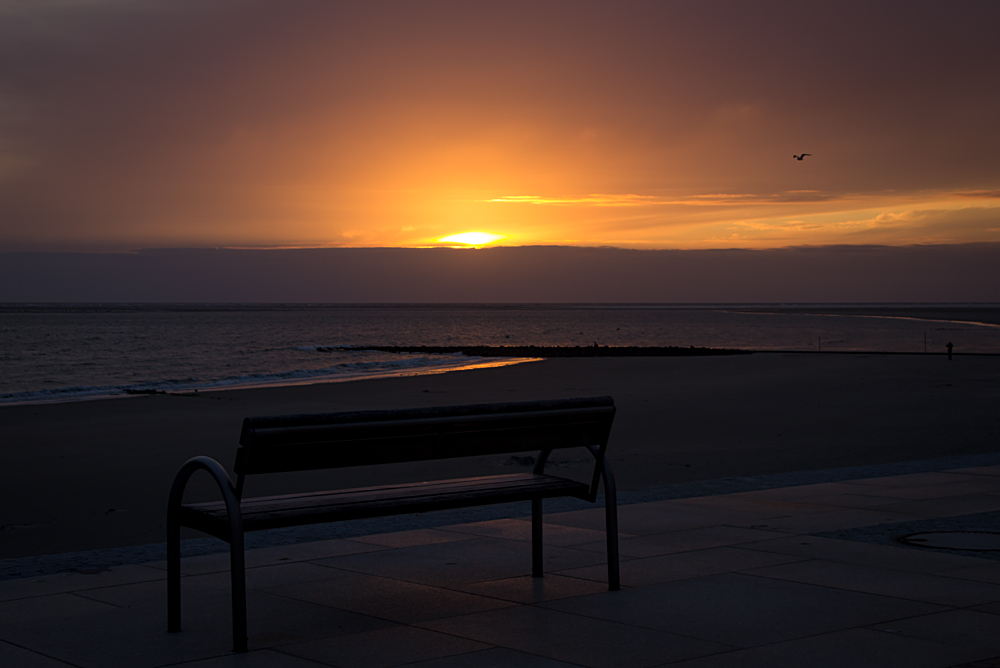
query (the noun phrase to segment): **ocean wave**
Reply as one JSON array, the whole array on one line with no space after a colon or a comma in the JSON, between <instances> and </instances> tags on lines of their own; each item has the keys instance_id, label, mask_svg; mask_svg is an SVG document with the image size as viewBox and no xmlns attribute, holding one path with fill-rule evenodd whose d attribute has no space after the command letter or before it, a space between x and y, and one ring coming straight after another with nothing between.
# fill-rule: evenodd
<instances>
[{"instance_id":1,"label":"ocean wave","mask_svg":"<svg viewBox=\"0 0 1000 668\"><path fill-rule=\"evenodd\" d=\"M192 393L201 390L245 389L259 387L343 381L399 375L416 375L520 363L529 359L509 358L498 360L476 357L463 357L459 359L454 355L434 355L392 360L344 362L332 366L315 369L300 369L278 372L249 374L215 379L201 379L191 378L116 385L68 387L0 394L0 404L63 402L140 395Z\"/></svg>"},{"instance_id":2,"label":"ocean wave","mask_svg":"<svg viewBox=\"0 0 1000 668\"><path fill-rule=\"evenodd\" d=\"M372 350L364 345L342 344L335 345L318 345L296 346L292 349L299 351L306 352L336 353L339 352L366 352ZM456 353L450 353L442 354L442 356L461 356L464 354L460 352Z\"/></svg>"}]
</instances>

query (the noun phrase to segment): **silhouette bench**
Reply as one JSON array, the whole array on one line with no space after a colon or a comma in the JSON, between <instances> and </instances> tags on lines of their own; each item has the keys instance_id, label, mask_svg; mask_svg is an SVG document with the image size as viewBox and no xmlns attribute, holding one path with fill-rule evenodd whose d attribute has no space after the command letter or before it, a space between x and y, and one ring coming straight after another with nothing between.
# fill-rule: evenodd
<instances>
[{"instance_id":1,"label":"silhouette bench","mask_svg":"<svg viewBox=\"0 0 1000 668\"><path fill-rule=\"evenodd\" d=\"M233 642L234 652L247 651L244 533L250 531L530 500L532 511L532 576L542 577L542 499L568 496L595 502L600 481L604 481L609 590L620 589L615 483L605 453L616 407L611 397L251 418L245 418L235 461L236 485L218 462L205 456L188 459L175 477L168 500L168 631L181 629L180 527L190 527L230 543ZM504 474L243 499L246 476L524 452L539 450L532 473ZM552 450L583 447L593 455L595 464L591 481L583 482L543 473ZM224 500L217 502L182 504L184 491L191 475L203 469L215 479Z\"/></svg>"}]
</instances>

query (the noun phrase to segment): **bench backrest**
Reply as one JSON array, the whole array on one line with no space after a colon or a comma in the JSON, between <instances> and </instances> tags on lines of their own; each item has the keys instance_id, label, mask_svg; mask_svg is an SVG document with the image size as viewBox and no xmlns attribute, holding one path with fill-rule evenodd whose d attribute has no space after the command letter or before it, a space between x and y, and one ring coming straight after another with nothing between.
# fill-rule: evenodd
<instances>
[{"instance_id":1,"label":"bench backrest","mask_svg":"<svg viewBox=\"0 0 1000 668\"><path fill-rule=\"evenodd\" d=\"M235 467L237 475L300 471L520 452L525 451L594 446L600 462L607 444L615 409L612 397L590 398L394 410L368 411L248 418L244 420Z\"/></svg>"}]
</instances>

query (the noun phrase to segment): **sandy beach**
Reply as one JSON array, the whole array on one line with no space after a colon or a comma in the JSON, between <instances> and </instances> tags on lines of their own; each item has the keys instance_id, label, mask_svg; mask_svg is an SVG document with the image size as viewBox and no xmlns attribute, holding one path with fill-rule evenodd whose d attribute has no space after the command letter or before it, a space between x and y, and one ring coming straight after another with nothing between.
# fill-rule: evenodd
<instances>
[{"instance_id":1,"label":"sandy beach","mask_svg":"<svg viewBox=\"0 0 1000 668\"><path fill-rule=\"evenodd\" d=\"M1000 357L922 356L753 354L748 356L692 358L553 359L500 368L378 380L204 393L197 397L162 395L70 403L0 407L0 536L0 559L162 542L166 495L174 473L187 458L200 454L212 456L231 468L242 419L247 416L605 395L613 396L619 409L610 446L620 489L635 489L676 482L902 461L1000 451ZM247 495L451 476L511 466L506 458L439 462L374 470L356 469L250 480ZM584 455L554 461L561 473L571 473ZM188 498L211 498L211 488L199 487Z\"/></svg>"}]
</instances>

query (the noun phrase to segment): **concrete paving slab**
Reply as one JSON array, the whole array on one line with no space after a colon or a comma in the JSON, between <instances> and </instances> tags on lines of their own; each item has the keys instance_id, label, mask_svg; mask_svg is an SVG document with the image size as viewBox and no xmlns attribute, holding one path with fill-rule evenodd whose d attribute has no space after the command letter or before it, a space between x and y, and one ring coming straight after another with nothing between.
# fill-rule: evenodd
<instances>
[{"instance_id":1,"label":"concrete paving slab","mask_svg":"<svg viewBox=\"0 0 1000 668\"><path fill-rule=\"evenodd\" d=\"M16 646L6 642L0 641L0 665L18 668L66 668L72 665L56 660L38 653Z\"/></svg>"},{"instance_id":2,"label":"concrete paving slab","mask_svg":"<svg viewBox=\"0 0 1000 668\"><path fill-rule=\"evenodd\" d=\"M605 514L603 509L594 508L556 513L546 513L544 522L564 526L571 526L596 530L603 530L605 523ZM622 517L631 506L619 506L619 523L621 523ZM647 504L634 504L638 506Z\"/></svg>"},{"instance_id":3,"label":"concrete paving slab","mask_svg":"<svg viewBox=\"0 0 1000 668\"><path fill-rule=\"evenodd\" d=\"M876 509L880 507L897 501L898 497L868 495L864 494L838 494L832 495L812 496L808 497L808 502L814 507L839 508L867 508Z\"/></svg>"},{"instance_id":4,"label":"concrete paving slab","mask_svg":"<svg viewBox=\"0 0 1000 668\"><path fill-rule=\"evenodd\" d=\"M531 542L531 520L515 519L502 519L443 527L444 530L475 535L527 542ZM543 545L572 546L605 540L606 534L603 527L599 530L565 526L545 522L543 526ZM631 535L619 532L619 537L627 537Z\"/></svg>"},{"instance_id":5,"label":"concrete paving slab","mask_svg":"<svg viewBox=\"0 0 1000 668\"><path fill-rule=\"evenodd\" d=\"M649 628L736 647L751 647L939 611L939 606L792 582L781 583L747 575L729 573L632 589L607 597L593 596L544 603L539 606L645 628Z\"/></svg>"},{"instance_id":6,"label":"concrete paving slab","mask_svg":"<svg viewBox=\"0 0 1000 668\"><path fill-rule=\"evenodd\" d=\"M713 526L658 534L621 538L619 542L620 553L625 556L641 558L743 543L748 543L783 536L781 533L741 527L721 526ZM606 545L602 542L577 546L581 549L601 551Z\"/></svg>"},{"instance_id":7,"label":"concrete paving slab","mask_svg":"<svg viewBox=\"0 0 1000 668\"><path fill-rule=\"evenodd\" d=\"M875 630L896 633L959 647L971 647L984 650L991 656L1000 656L1000 616L971 610L950 610L948 611L871 626Z\"/></svg>"},{"instance_id":8,"label":"concrete paving slab","mask_svg":"<svg viewBox=\"0 0 1000 668\"><path fill-rule=\"evenodd\" d=\"M353 555L321 560L316 562L334 567L436 586L446 586L528 575L531 571L531 546L523 542L489 538L477 538L472 540L391 550L374 559L366 555ZM545 571L551 572L606 562L603 554L563 547L548 546L545 551Z\"/></svg>"},{"instance_id":9,"label":"concrete paving slab","mask_svg":"<svg viewBox=\"0 0 1000 668\"><path fill-rule=\"evenodd\" d=\"M310 563L293 562L287 565L255 568L246 570L246 584L248 591L265 590L276 587L301 583L310 583L334 577L336 572L331 569ZM157 600L165 610L167 589L166 579L156 581L115 586L78 592L79 596L123 607L138 605L147 605L150 600ZM189 595L212 596L219 600L230 601L230 572L184 576L181 583L182 603Z\"/></svg>"},{"instance_id":10,"label":"concrete paving slab","mask_svg":"<svg viewBox=\"0 0 1000 668\"><path fill-rule=\"evenodd\" d=\"M424 627L450 634L592 668L644 668L725 651L729 646L632 626L534 606L512 608L422 623ZM602 596L615 597L623 592L607 592Z\"/></svg>"},{"instance_id":11,"label":"concrete paving slab","mask_svg":"<svg viewBox=\"0 0 1000 668\"><path fill-rule=\"evenodd\" d=\"M741 544L741 548L798 556L803 558L818 559L863 565L880 566L891 564L893 568L906 571L946 574L952 575L966 569L989 568L1000 568L1000 564L990 560L952 554L946 551L919 550L901 546L883 545L805 535L801 535Z\"/></svg>"},{"instance_id":12,"label":"concrete paving slab","mask_svg":"<svg viewBox=\"0 0 1000 668\"><path fill-rule=\"evenodd\" d=\"M378 576L348 571L326 568L333 577L321 581L279 586L266 590L274 594L401 623L410 623L506 607L514 604L507 601L469 593L455 591Z\"/></svg>"},{"instance_id":13,"label":"concrete paving slab","mask_svg":"<svg viewBox=\"0 0 1000 668\"><path fill-rule=\"evenodd\" d=\"M266 649L240 653L232 653L222 656L180 664L173 664L180 668L318 668L331 665L327 663L320 663L286 654L272 649Z\"/></svg>"},{"instance_id":14,"label":"concrete paving slab","mask_svg":"<svg viewBox=\"0 0 1000 668\"><path fill-rule=\"evenodd\" d=\"M438 529L417 529L392 533L376 534L352 538L347 540L390 548L411 547L451 542L470 539L470 536L460 534L450 531L445 531Z\"/></svg>"},{"instance_id":15,"label":"concrete paving slab","mask_svg":"<svg viewBox=\"0 0 1000 668\"><path fill-rule=\"evenodd\" d=\"M408 626L398 626L388 628L284 646L281 651L294 655L343 668L387 668L442 657L466 654L489 648L487 644L425 629Z\"/></svg>"},{"instance_id":16,"label":"concrete paving slab","mask_svg":"<svg viewBox=\"0 0 1000 668\"><path fill-rule=\"evenodd\" d=\"M751 569L766 566L799 561L801 557L727 547L720 547L641 559L635 559L622 562L620 568L622 586L632 588L692 578ZM561 575L588 579L607 584L607 569L601 565L560 571Z\"/></svg>"},{"instance_id":17,"label":"concrete paving slab","mask_svg":"<svg viewBox=\"0 0 1000 668\"><path fill-rule=\"evenodd\" d=\"M1000 615L1000 603L992 603L970 608L971 609L980 612L988 613L989 614Z\"/></svg>"},{"instance_id":18,"label":"concrete paving slab","mask_svg":"<svg viewBox=\"0 0 1000 668\"><path fill-rule=\"evenodd\" d=\"M229 654L232 646L230 602L216 587L186 592L183 609L183 632L165 633L165 597L149 595L127 607L76 616L72 623L55 626L48 620L38 620L0 628L0 639L79 666L109 668L135 668L164 665ZM295 642L384 628L389 622L353 613L251 590L248 594L248 622L250 648L258 649Z\"/></svg>"},{"instance_id":19,"label":"concrete paving slab","mask_svg":"<svg viewBox=\"0 0 1000 668\"><path fill-rule=\"evenodd\" d=\"M888 504L875 509L855 509L833 510L826 509L822 512L808 513L797 513L774 519L760 520L748 524L738 520L731 522L737 526L746 526L753 528L797 534L806 534L887 523L907 521L923 516L914 512L905 512L895 504Z\"/></svg>"},{"instance_id":20,"label":"concrete paving slab","mask_svg":"<svg viewBox=\"0 0 1000 668\"><path fill-rule=\"evenodd\" d=\"M321 608L310 602L272 594L264 590L270 586L280 591L281 587L314 586L319 576L330 578L337 571L307 563L295 563L285 566L248 569L247 586L248 626L252 646L268 646L304 639L377 628L387 625L386 621L326 606ZM213 573L186 577L182 580L182 609L184 629L212 629L216 636L216 649L227 645L231 636L231 602L229 573ZM131 610L136 616L148 620L150 626L163 630L166 611L166 581L158 581L91 590L78 594Z\"/></svg>"},{"instance_id":21,"label":"concrete paving slab","mask_svg":"<svg viewBox=\"0 0 1000 668\"><path fill-rule=\"evenodd\" d=\"M789 666L807 666L811 668L921 668L950 668L959 663L984 658L986 654L982 650L952 646L904 636L865 629L848 630L738 651L675 664L670 668L771 668Z\"/></svg>"},{"instance_id":22,"label":"concrete paving slab","mask_svg":"<svg viewBox=\"0 0 1000 668\"><path fill-rule=\"evenodd\" d=\"M785 516L793 512L798 513L823 512L829 509L824 506L813 504L808 500L799 498L774 498L746 496L734 499L735 495L725 495L714 497L699 497L678 501L678 504L694 507L704 507L722 511L735 510L750 510L765 515L776 517Z\"/></svg>"},{"instance_id":23,"label":"concrete paving slab","mask_svg":"<svg viewBox=\"0 0 1000 668\"><path fill-rule=\"evenodd\" d=\"M661 533L668 531L722 525L747 525L788 516L789 512L787 508L753 507L738 504L734 507L730 507L726 504L716 507L694 503L688 503L686 499L664 502L659 518L656 513L636 511L636 523L649 523L642 534Z\"/></svg>"},{"instance_id":24,"label":"concrete paving slab","mask_svg":"<svg viewBox=\"0 0 1000 668\"><path fill-rule=\"evenodd\" d=\"M0 602L0 627L31 621L52 621L64 618L82 616L98 613L115 607L71 593L60 593L36 597Z\"/></svg>"},{"instance_id":25,"label":"concrete paving slab","mask_svg":"<svg viewBox=\"0 0 1000 668\"><path fill-rule=\"evenodd\" d=\"M882 506L878 509L888 512L904 514L921 518L939 518L989 512L1000 510L1000 495L992 494L974 494L962 496L950 496L945 498L908 500Z\"/></svg>"},{"instance_id":26,"label":"concrete paving slab","mask_svg":"<svg viewBox=\"0 0 1000 668\"><path fill-rule=\"evenodd\" d=\"M166 575L164 571L142 565L125 565L112 568L95 570L90 572L72 572L12 580L0 581L0 601L12 600L58 593L82 591L123 584L165 579Z\"/></svg>"},{"instance_id":27,"label":"concrete paving slab","mask_svg":"<svg viewBox=\"0 0 1000 668\"><path fill-rule=\"evenodd\" d=\"M593 567L601 569L605 577L600 581L563 576L551 573L539 578L524 576L484 582L456 585L455 589L485 596L518 603L535 603L550 600L555 600L607 591L606 578L606 567Z\"/></svg>"},{"instance_id":28,"label":"concrete paving slab","mask_svg":"<svg viewBox=\"0 0 1000 668\"><path fill-rule=\"evenodd\" d=\"M957 607L964 607L1000 601L1000 585L978 582L923 573L910 572L817 559L755 569L746 572L757 576L818 585L822 586Z\"/></svg>"},{"instance_id":29,"label":"concrete paving slab","mask_svg":"<svg viewBox=\"0 0 1000 668\"><path fill-rule=\"evenodd\" d=\"M255 549L249 551L249 556L253 556L253 561L247 560L247 567L252 567L276 565L293 561L304 561L349 554L365 554L382 550L384 546L344 539L327 540L286 545Z\"/></svg>"},{"instance_id":30,"label":"concrete paving slab","mask_svg":"<svg viewBox=\"0 0 1000 668\"><path fill-rule=\"evenodd\" d=\"M492 648L487 650L409 664L407 668L578 668L578 664L571 664L535 655L503 648Z\"/></svg>"},{"instance_id":31,"label":"concrete paving slab","mask_svg":"<svg viewBox=\"0 0 1000 668\"><path fill-rule=\"evenodd\" d=\"M943 571L940 574L950 577L1000 584L1000 563L993 561L992 563L953 570Z\"/></svg>"},{"instance_id":32,"label":"concrete paving slab","mask_svg":"<svg viewBox=\"0 0 1000 668\"><path fill-rule=\"evenodd\" d=\"M246 568L277 565L284 563L355 554L363 554L378 551L386 548L380 545L341 539L256 549L246 551ZM181 570L182 575L196 575L228 571L230 566L230 555L228 551L213 554L185 557L182 551ZM150 567L166 570L166 560L144 564Z\"/></svg>"},{"instance_id":33,"label":"concrete paving slab","mask_svg":"<svg viewBox=\"0 0 1000 668\"><path fill-rule=\"evenodd\" d=\"M788 512L771 510L748 510L744 507L736 508L722 508L702 507L679 500L672 500L623 506L619 506L619 531L630 535L643 535L726 524L739 524L744 525L771 518L788 516ZM587 510L564 513L556 513L545 516L547 523L587 528L604 531L604 510Z\"/></svg>"},{"instance_id":34,"label":"concrete paving slab","mask_svg":"<svg viewBox=\"0 0 1000 668\"><path fill-rule=\"evenodd\" d=\"M72 624L54 625L47 621L36 621L0 628L0 636L3 640L65 662L79 668L144 668L228 655L231 647L231 637L220 636L219 629L193 629L189 632L170 634L165 632L165 616L162 609L155 623L135 615L131 610L118 609L109 613L95 614L77 617Z\"/></svg>"}]
</instances>

